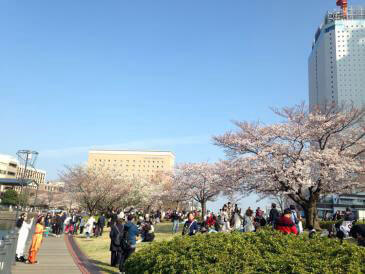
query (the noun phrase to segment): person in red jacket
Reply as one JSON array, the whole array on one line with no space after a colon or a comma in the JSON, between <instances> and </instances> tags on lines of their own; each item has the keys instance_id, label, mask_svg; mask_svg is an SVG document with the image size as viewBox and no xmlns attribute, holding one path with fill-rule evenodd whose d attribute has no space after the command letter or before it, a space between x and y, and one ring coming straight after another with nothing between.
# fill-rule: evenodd
<instances>
[{"instance_id":1,"label":"person in red jacket","mask_svg":"<svg viewBox=\"0 0 365 274\"><path fill-rule=\"evenodd\" d=\"M298 234L298 232L295 224L291 219L291 210L289 209L285 209L284 212L283 216L282 216L277 220L276 225L276 230L278 230L284 233L285 234L289 234L293 233L294 234Z\"/></svg>"},{"instance_id":2,"label":"person in red jacket","mask_svg":"<svg viewBox=\"0 0 365 274\"><path fill-rule=\"evenodd\" d=\"M207 219L206 223L208 227L209 228L214 227L215 223L215 221L213 217L213 215L214 214L210 213L208 218Z\"/></svg>"}]
</instances>

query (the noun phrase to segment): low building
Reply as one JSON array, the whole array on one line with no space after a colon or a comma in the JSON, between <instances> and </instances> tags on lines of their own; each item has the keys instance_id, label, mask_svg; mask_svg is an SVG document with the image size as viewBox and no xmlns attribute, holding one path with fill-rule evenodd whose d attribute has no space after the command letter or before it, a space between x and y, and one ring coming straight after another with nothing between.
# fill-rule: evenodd
<instances>
[{"instance_id":1,"label":"low building","mask_svg":"<svg viewBox=\"0 0 365 274\"><path fill-rule=\"evenodd\" d=\"M358 216L361 215L358 213L365 211L365 192L358 192L356 193L336 195L329 195L323 196L317 206L318 214L320 218L324 218L327 215L336 213L338 211L342 212L349 208Z\"/></svg>"},{"instance_id":2,"label":"low building","mask_svg":"<svg viewBox=\"0 0 365 274\"><path fill-rule=\"evenodd\" d=\"M41 189L45 185L46 171L28 166L25 173L25 167L19 164L19 161L14 157L10 155L0 154L0 179L26 179L30 180L34 182L34 184L28 185L28 189L29 188L37 189L37 184ZM22 188L19 186L15 186L14 189L19 190ZM1 192L5 190L4 186L1 186L0 189Z\"/></svg>"},{"instance_id":3,"label":"low building","mask_svg":"<svg viewBox=\"0 0 365 274\"><path fill-rule=\"evenodd\" d=\"M44 191L53 192L64 192L65 183L64 182L56 181L47 181L46 183L40 186L40 190Z\"/></svg>"},{"instance_id":4,"label":"low building","mask_svg":"<svg viewBox=\"0 0 365 274\"><path fill-rule=\"evenodd\" d=\"M25 168L25 167L21 165L18 165L16 176L17 179L26 178L24 179L29 179L35 181L38 185L39 187L43 187L45 183L46 171L40 170L41 169L36 169L31 167L27 167L26 171L24 174Z\"/></svg>"},{"instance_id":5,"label":"low building","mask_svg":"<svg viewBox=\"0 0 365 274\"><path fill-rule=\"evenodd\" d=\"M13 157L9 155L0 154L0 179L16 179L17 168L18 166L18 161ZM1 192L4 191L4 186L1 186L0 189Z\"/></svg>"}]
</instances>

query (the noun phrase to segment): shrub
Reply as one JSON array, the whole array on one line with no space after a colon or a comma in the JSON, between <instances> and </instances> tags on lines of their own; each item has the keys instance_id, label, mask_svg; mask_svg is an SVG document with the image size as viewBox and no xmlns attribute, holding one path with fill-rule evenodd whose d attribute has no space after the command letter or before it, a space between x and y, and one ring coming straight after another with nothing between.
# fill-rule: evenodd
<instances>
[{"instance_id":1,"label":"shrub","mask_svg":"<svg viewBox=\"0 0 365 274\"><path fill-rule=\"evenodd\" d=\"M328 228L333 227L331 226L337 223L338 223L342 224L343 220L338 220L340 221L320 221L320 225L321 229L327 230ZM357 224L365 224L365 221L358 221Z\"/></svg>"},{"instance_id":2,"label":"shrub","mask_svg":"<svg viewBox=\"0 0 365 274\"><path fill-rule=\"evenodd\" d=\"M223 233L201 234L191 237L175 237L172 241L155 243L135 253L127 260L126 267L127 273L228 273L365 273L365 249L349 243L340 244L337 240L317 237L310 239L306 236L283 235L279 232L270 230L263 230L256 233L235 233L227 234Z\"/></svg>"}]
</instances>

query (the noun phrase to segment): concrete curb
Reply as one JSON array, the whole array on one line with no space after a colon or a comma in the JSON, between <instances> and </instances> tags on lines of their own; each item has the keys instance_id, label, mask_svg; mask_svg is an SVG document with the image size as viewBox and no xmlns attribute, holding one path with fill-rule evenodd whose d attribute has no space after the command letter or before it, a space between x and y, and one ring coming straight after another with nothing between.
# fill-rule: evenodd
<instances>
[{"instance_id":1,"label":"concrete curb","mask_svg":"<svg viewBox=\"0 0 365 274\"><path fill-rule=\"evenodd\" d=\"M71 255L75 263L80 270L82 274L102 274L99 268L89 260L87 256L83 253L71 235L65 235L64 238L67 248Z\"/></svg>"}]
</instances>

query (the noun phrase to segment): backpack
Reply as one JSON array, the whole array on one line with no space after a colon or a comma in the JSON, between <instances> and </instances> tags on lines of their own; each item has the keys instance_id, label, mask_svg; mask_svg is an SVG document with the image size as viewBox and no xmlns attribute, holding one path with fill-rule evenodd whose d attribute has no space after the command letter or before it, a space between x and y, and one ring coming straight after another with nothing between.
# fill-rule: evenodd
<instances>
[{"instance_id":1,"label":"backpack","mask_svg":"<svg viewBox=\"0 0 365 274\"><path fill-rule=\"evenodd\" d=\"M114 226L116 229L118 233L116 236L115 238L114 236L113 243L116 246L122 246L123 236L124 233L121 232L115 224Z\"/></svg>"},{"instance_id":2,"label":"backpack","mask_svg":"<svg viewBox=\"0 0 365 274\"><path fill-rule=\"evenodd\" d=\"M124 227L124 232L121 238L121 243L120 245L123 251L126 251L131 249L131 246L129 240L129 234L128 229L125 228L125 225Z\"/></svg>"},{"instance_id":3,"label":"backpack","mask_svg":"<svg viewBox=\"0 0 365 274\"><path fill-rule=\"evenodd\" d=\"M294 216L294 223L297 224L299 223L299 218L298 220L296 211L292 211L292 215Z\"/></svg>"}]
</instances>

